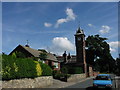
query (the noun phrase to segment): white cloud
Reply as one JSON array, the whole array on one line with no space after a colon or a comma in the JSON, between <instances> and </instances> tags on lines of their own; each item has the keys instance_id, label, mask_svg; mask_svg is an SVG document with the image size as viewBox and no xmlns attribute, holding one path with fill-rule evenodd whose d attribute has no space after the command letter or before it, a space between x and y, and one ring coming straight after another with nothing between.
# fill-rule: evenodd
<instances>
[{"instance_id":1,"label":"white cloud","mask_svg":"<svg viewBox=\"0 0 120 90\"><path fill-rule=\"evenodd\" d=\"M116 52L116 49L112 48L110 48L111 53L112 52Z\"/></svg>"},{"instance_id":2,"label":"white cloud","mask_svg":"<svg viewBox=\"0 0 120 90\"><path fill-rule=\"evenodd\" d=\"M120 41L113 41L108 43L110 46L110 51L112 52L116 52L118 48L119 46L120 48Z\"/></svg>"},{"instance_id":3,"label":"white cloud","mask_svg":"<svg viewBox=\"0 0 120 90\"><path fill-rule=\"evenodd\" d=\"M53 44L51 48L50 47L50 51L60 55L63 54L64 51L68 51L68 52L76 50L75 49L74 43L73 45L70 41L69 41L67 37L56 37L54 38L53 38L52 42Z\"/></svg>"},{"instance_id":4,"label":"white cloud","mask_svg":"<svg viewBox=\"0 0 120 90\"><path fill-rule=\"evenodd\" d=\"M56 28L59 27L60 24L67 22L67 20L65 19L58 19L56 25L55 26Z\"/></svg>"},{"instance_id":5,"label":"white cloud","mask_svg":"<svg viewBox=\"0 0 120 90\"><path fill-rule=\"evenodd\" d=\"M71 8L67 8L65 12L66 12L67 17L65 18L58 19L55 26L56 28L60 26L59 25L70 21L75 20L76 16Z\"/></svg>"},{"instance_id":6,"label":"white cloud","mask_svg":"<svg viewBox=\"0 0 120 90\"><path fill-rule=\"evenodd\" d=\"M93 27L93 25L92 24L88 24L89 27Z\"/></svg>"},{"instance_id":7,"label":"white cloud","mask_svg":"<svg viewBox=\"0 0 120 90\"><path fill-rule=\"evenodd\" d=\"M66 17L67 21L75 20L76 16L73 12L73 10L69 8L66 9L67 19Z\"/></svg>"},{"instance_id":8,"label":"white cloud","mask_svg":"<svg viewBox=\"0 0 120 90\"><path fill-rule=\"evenodd\" d=\"M105 25L103 25L101 30L98 31L102 34L109 33L109 32L111 28L109 26Z\"/></svg>"},{"instance_id":9,"label":"white cloud","mask_svg":"<svg viewBox=\"0 0 120 90\"><path fill-rule=\"evenodd\" d=\"M51 27L53 25L50 23L45 22L44 25L46 27Z\"/></svg>"},{"instance_id":10,"label":"white cloud","mask_svg":"<svg viewBox=\"0 0 120 90\"><path fill-rule=\"evenodd\" d=\"M120 41L112 41L114 42L109 42L110 47L115 48L116 48L120 47Z\"/></svg>"}]
</instances>

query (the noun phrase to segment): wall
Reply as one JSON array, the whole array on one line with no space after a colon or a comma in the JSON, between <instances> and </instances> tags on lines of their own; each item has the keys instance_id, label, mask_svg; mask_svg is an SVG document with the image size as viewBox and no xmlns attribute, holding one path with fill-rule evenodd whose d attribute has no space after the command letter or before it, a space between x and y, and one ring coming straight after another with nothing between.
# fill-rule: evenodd
<instances>
[{"instance_id":1,"label":"wall","mask_svg":"<svg viewBox=\"0 0 120 90\"><path fill-rule=\"evenodd\" d=\"M26 79L28 78L15 80L6 81L2 81L2 88L40 88L48 86L53 84L53 80L52 76L43 76L45 77L40 77L33 79Z\"/></svg>"},{"instance_id":2,"label":"wall","mask_svg":"<svg viewBox=\"0 0 120 90\"><path fill-rule=\"evenodd\" d=\"M70 75L72 76L68 78L67 81L72 81L82 79L82 78L86 78L86 75L84 74L73 74L75 75Z\"/></svg>"},{"instance_id":3,"label":"wall","mask_svg":"<svg viewBox=\"0 0 120 90\"><path fill-rule=\"evenodd\" d=\"M89 66L89 75L90 77L95 75L93 75L93 70L91 66Z\"/></svg>"},{"instance_id":4,"label":"wall","mask_svg":"<svg viewBox=\"0 0 120 90\"><path fill-rule=\"evenodd\" d=\"M93 76L96 76L101 73L99 72L93 72Z\"/></svg>"}]
</instances>

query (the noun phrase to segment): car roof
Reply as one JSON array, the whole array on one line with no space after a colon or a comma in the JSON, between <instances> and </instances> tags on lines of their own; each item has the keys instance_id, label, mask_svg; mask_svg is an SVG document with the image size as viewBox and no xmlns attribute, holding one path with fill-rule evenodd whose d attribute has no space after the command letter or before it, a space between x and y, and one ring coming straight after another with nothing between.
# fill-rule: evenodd
<instances>
[{"instance_id":1,"label":"car roof","mask_svg":"<svg viewBox=\"0 0 120 90\"><path fill-rule=\"evenodd\" d=\"M108 74L99 74L96 76L111 76Z\"/></svg>"}]
</instances>

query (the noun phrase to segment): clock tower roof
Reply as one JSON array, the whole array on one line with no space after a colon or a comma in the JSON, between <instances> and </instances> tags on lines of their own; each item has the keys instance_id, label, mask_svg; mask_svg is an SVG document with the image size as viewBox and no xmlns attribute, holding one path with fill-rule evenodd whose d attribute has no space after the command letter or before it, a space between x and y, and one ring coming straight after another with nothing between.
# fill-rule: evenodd
<instances>
[{"instance_id":1,"label":"clock tower roof","mask_svg":"<svg viewBox=\"0 0 120 90\"><path fill-rule=\"evenodd\" d=\"M81 28L80 30L80 26L76 32L76 35L84 34L83 30Z\"/></svg>"}]
</instances>

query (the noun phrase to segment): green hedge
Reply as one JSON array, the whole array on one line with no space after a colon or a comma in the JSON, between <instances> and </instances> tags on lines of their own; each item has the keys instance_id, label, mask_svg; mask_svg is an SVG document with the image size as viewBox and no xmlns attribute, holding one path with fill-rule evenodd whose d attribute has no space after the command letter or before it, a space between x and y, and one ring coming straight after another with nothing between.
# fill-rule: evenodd
<instances>
[{"instance_id":1,"label":"green hedge","mask_svg":"<svg viewBox=\"0 0 120 90\"><path fill-rule=\"evenodd\" d=\"M83 71L81 67L75 67L74 70L75 75L76 74L80 74L84 72Z\"/></svg>"},{"instance_id":2,"label":"green hedge","mask_svg":"<svg viewBox=\"0 0 120 90\"><path fill-rule=\"evenodd\" d=\"M15 79L24 78L32 78L40 76L42 73L42 70L41 70L39 65L35 62L34 61L34 60L26 58L17 58L10 56L6 55L2 55L2 79L5 80ZM39 71L37 69L38 67ZM40 73L41 71L41 74Z\"/></svg>"},{"instance_id":3,"label":"green hedge","mask_svg":"<svg viewBox=\"0 0 120 90\"><path fill-rule=\"evenodd\" d=\"M51 69L49 65L48 67L48 65L41 62L39 62L42 69L42 76L51 76L52 74L52 69Z\"/></svg>"},{"instance_id":4,"label":"green hedge","mask_svg":"<svg viewBox=\"0 0 120 90\"><path fill-rule=\"evenodd\" d=\"M83 73L83 71L82 67L77 67L69 66L65 66L63 67L68 69L67 70L68 74L79 74Z\"/></svg>"},{"instance_id":5,"label":"green hedge","mask_svg":"<svg viewBox=\"0 0 120 90\"><path fill-rule=\"evenodd\" d=\"M65 72L63 72L54 70L53 73L53 78L56 79L63 81L67 81L67 80L71 75L66 73L66 71L65 67L64 69L63 67L63 71L65 71Z\"/></svg>"},{"instance_id":6,"label":"green hedge","mask_svg":"<svg viewBox=\"0 0 120 90\"><path fill-rule=\"evenodd\" d=\"M60 71L65 74L68 74L68 68L66 67L62 67Z\"/></svg>"}]
</instances>

